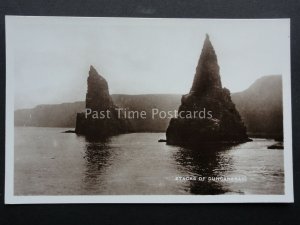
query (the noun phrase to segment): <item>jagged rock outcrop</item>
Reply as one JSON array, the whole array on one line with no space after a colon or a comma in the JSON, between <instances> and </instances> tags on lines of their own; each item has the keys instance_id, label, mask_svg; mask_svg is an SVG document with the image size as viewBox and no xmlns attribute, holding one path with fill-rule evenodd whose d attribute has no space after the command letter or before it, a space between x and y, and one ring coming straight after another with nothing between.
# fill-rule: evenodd
<instances>
[{"instance_id":1,"label":"jagged rock outcrop","mask_svg":"<svg viewBox=\"0 0 300 225\"><path fill-rule=\"evenodd\" d=\"M128 121L124 120L121 116L118 115L117 108L113 103L111 96L110 97L107 81L100 75L98 73L92 65L90 68L89 75L87 81L88 88L86 96L86 107L85 112L77 113L75 133L79 134L83 134L92 137L107 137L118 134L122 133L126 133L130 130Z\"/></svg>"},{"instance_id":2,"label":"jagged rock outcrop","mask_svg":"<svg viewBox=\"0 0 300 225\"><path fill-rule=\"evenodd\" d=\"M100 75L98 73L94 67L90 65L89 77L88 75L87 83L87 87L88 87L86 95L86 108L89 108L93 110L105 110L110 108L113 104L109 91L107 81Z\"/></svg>"},{"instance_id":3,"label":"jagged rock outcrop","mask_svg":"<svg viewBox=\"0 0 300 225\"><path fill-rule=\"evenodd\" d=\"M200 144L204 142L244 142L249 140L246 133L246 129L240 116L234 104L231 99L230 92L228 89L222 87L219 71L219 66L217 61L217 57L208 35L206 37L200 58L199 59L192 87L189 94L182 96L181 103L178 111L181 112L181 117L172 118L166 132L167 143L172 145L191 146ZM192 111L193 117L187 117L187 115ZM194 114L194 112L203 112L201 118L198 113Z\"/></svg>"}]
</instances>

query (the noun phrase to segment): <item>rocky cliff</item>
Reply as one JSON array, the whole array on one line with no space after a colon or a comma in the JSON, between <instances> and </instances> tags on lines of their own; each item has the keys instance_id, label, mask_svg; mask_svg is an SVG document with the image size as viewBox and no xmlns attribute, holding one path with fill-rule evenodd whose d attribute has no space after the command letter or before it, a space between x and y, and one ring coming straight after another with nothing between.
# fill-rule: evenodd
<instances>
[{"instance_id":1,"label":"rocky cliff","mask_svg":"<svg viewBox=\"0 0 300 225\"><path fill-rule=\"evenodd\" d=\"M230 93L228 89L222 87L216 53L211 43L208 35L207 34L196 70L192 87L188 95L182 95L181 104L178 111L184 116L171 119L170 123L166 131L167 143L173 145L180 145L184 146L189 145L197 145L201 143L210 141L219 142L243 142L248 140L245 127L242 120L231 99ZM198 112L203 112L203 111L211 113L207 116L198 117ZM193 116L191 117L185 116L191 114L192 111Z\"/></svg>"},{"instance_id":2,"label":"rocky cliff","mask_svg":"<svg viewBox=\"0 0 300 225\"><path fill-rule=\"evenodd\" d=\"M232 96L232 100L233 100L246 126L250 136L259 137L263 137L274 138L279 140L283 140L283 120L282 85L282 79L281 75L270 75L262 77L254 82L249 88L242 92L236 93Z\"/></svg>"},{"instance_id":3,"label":"rocky cliff","mask_svg":"<svg viewBox=\"0 0 300 225\"><path fill-rule=\"evenodd\" d=\"M117 107L114 105L110 95L107 82L96 70L92 65L91 65L87 82L88 87L86 97L86 107L85 112L77 113L75 133L79 134L83 134L88 136L103 137L108 137L112 135L129 132L130 130L129 125L127 121L118 116L116 109Z\"/></svg>"},{"instance_id":4,"label":"rocky cliff","mask_svg":"<svg viewBox=\"0 0 300 225\"><path fill-rule=\"evenodd\" d=\"M263 77L254 82L249 88L241 92L231 94L232 100L240 114L247 129L249 137L262 137L275 138L283 136L282 96L281 75L273 75ZM84 111L86 104L84 100L79 102L45 105L39 105L30 109L20 109L15 111L14 115L15 121L15 126L53 127L58 127L75 128L77 112ZM152 108L157 108L160 110L169 111L178 109L181 101L181 95L177 94L157 94L137 95L111 94L113 103L119 107L140 111L144 110L149 114ZM130 121L134 132L165 132L170 122L170 118L162 119L152 119L147 117L147 119L143 120L138 119Z\"/></svg>"}]
</instances>

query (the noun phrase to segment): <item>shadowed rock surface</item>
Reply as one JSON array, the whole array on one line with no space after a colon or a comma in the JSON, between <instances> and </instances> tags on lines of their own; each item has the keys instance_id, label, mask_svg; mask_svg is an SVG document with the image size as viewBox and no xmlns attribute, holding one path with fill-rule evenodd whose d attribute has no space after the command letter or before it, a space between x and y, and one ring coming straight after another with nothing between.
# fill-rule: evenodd
<instances>
[{"instance_id":1,"label":"shadowed rock surface","mask_svg":"<svg viewBox=\"0 0 300 225\"><path fill-rule=\"evenodd\" d=\"M126 120L119 118L116 109L117 107L114 105L109 92L107 81L100 75L98 73L92 65L90 68L89 75L87 80L88 88L86 96L86 109L89 109L93 112L97 112L98 114L95 118L94 113L89 114L89 115L84 112L77 114L75 132L78 134L83 134L88 136L105 137L122 133L126 133L129 132L129 125ZM109 115L105 114L105 118L100 118L100 111L105 112L109 111Z\"/></svg>"},{"instance_id":2,"label":"shadowed rock surface","mask_svg":"<svg viewBox=\"0 0 300 225\"><path fill-rule=\"evenodd\" d=\"M212 116L203 118L198 117L188 118L172 118L166 132L167 140L167 144L186 146L191 146L206 142L214 141L221 142L244 142L249 140L242 120L231 99L230 92L228 89L222 87L219 71L219 66L217 60L217 56L207 34L203 47L201 55L199 59L192 87L189 94L181 96L181 104L179 108L179 112L183 112L183 116L186 112L211 111Z\"/></svg>"},{"instance_id":3,"label":"shadowed rock surface","mask_svg":"<svg viewBox=\"0 0 300 225\"><path fill-rule=\"evenodd\" d=\"M109 91L107 81L100 75L98 73L94 67L90 65L89 77L88 75L87 83L88 91L87 89L86 100L86 108L89 108L93 110L103 110L110 109L113 105L113 103L110 94L109 96Z\"/></svg>"}]
</instances>

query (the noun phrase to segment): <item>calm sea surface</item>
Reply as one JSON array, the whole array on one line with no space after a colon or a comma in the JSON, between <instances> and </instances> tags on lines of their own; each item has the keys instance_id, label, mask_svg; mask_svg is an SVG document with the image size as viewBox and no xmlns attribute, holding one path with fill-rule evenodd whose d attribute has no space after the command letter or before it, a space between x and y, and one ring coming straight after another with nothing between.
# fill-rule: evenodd
<instances>
[{"instance_id":1,"label":"calm sea surface","mask_svg":"<svg viewBox=\"0 0 300 225\"><path fill-rule=\"evenodd\" d=\"M195 150L184 149L179 147L169 146L164 143L159 143L158 139L165 138L165 133L135 133L116 136L105 142L87 140L82 136L78 136L73 133L60 133L66 130L65 128L31 128L15 127L15 166L14 187L15 195L85 195L118 194L284 194L283 150L275 150L267 149L267 146L276 143L272 140L259 139L232 147L223 148L202 146Z\"/></svg>"}]
</instances>

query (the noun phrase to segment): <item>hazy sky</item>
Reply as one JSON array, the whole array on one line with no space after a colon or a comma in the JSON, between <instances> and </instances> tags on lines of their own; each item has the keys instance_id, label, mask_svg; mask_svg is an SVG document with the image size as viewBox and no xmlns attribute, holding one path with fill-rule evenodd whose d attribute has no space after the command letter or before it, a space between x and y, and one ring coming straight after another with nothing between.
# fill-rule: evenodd
<instances>
[{"instance_id":1,"label":"hazy sky","mask_svg":"<svg viewBox=\"0 0 300 225\"><path fill-rule=\"evenodd\" d=\"M217 55L221 74L222 84L233 92L244 90L258 78L265 75L276 74L287 75L289 66L289 20L227 20L171 19L90 18L44 17L6 17L7 47L7 55L10 60L7 68L14 74L15 109L33 107L39 104L49 104L84 100L87 87L86 81L90 65L93 65L108 82L111 94L177 93L183 94L188 93L191 87L197 62L201 52L206 33L208 33Z\"/></svg>"}]
</instances>

